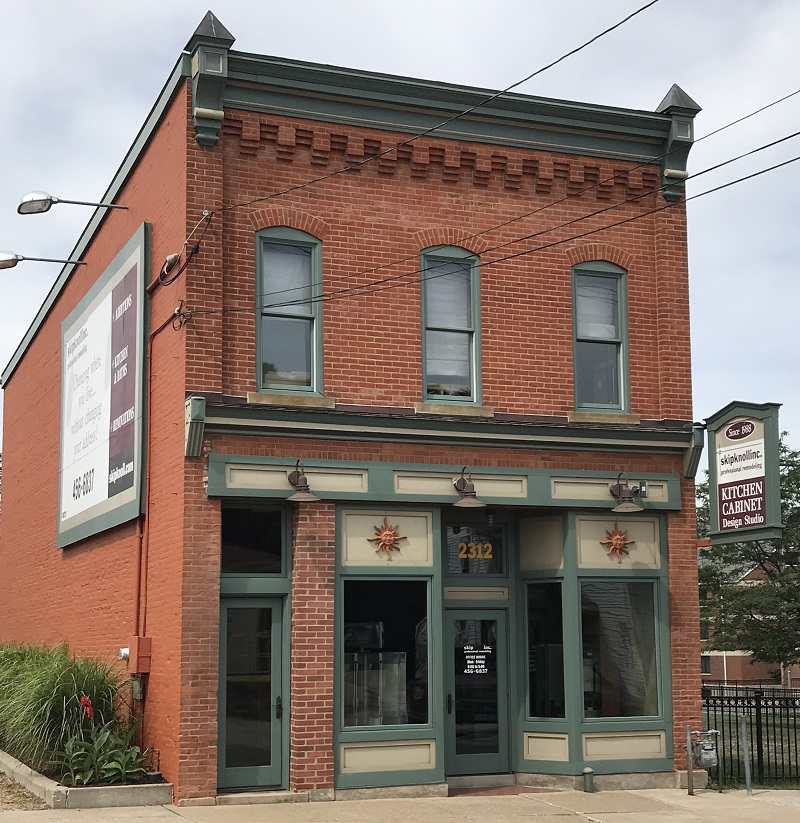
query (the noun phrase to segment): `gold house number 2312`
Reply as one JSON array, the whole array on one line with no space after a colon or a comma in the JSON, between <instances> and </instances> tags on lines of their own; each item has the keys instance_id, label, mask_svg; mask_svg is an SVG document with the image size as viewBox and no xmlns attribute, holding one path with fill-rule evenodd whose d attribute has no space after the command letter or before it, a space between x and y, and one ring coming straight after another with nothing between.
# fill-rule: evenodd
<instances>
[{"instance_id":1,"label":"gold house number 2312","mask_svg":"<svg viewBox=\"0 0 800 823\"><path fill-rule=\"evenodd\" d=\"M457 545L459 550L458 559L492 559L493 546L490 542L480 543L471 542L467 543L462 542Z\"/></svg>"}]
</instances>

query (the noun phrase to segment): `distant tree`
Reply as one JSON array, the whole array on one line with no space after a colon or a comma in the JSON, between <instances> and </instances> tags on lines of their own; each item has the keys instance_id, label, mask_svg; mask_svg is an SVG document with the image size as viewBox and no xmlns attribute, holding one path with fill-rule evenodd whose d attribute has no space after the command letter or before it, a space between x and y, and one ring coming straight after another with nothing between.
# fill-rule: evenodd
<instances>
[{"instance_id":1,"label":"distant tree","mask_svg":"<svg viewBox=\"0 0 800 823\"><path fill-rule=\"evenodd\" d=\"M749 652L756 661L781 664L783 668L800 663L800 525L800 452L787 447L783 434L780 447L780 479L783 534L781 539L726 544L700 549L699 574L701 597L701 619L707 621L711 632L707 647L719 650L741 650ZM698 538L705 538L710 533L708 481L697 486L698 508L697 512Z\"/></svg>"}]
</instances>

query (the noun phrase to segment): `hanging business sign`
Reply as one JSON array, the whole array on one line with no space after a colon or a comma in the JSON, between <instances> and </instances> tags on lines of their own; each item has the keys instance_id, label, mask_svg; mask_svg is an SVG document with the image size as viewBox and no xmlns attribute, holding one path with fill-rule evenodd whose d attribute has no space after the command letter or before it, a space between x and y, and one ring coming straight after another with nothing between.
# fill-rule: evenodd
<instances>
[{"instance_id":1,"label":"hanging business sign","mask_svg":"<svg viewBox=\"0 0 800 823\"><path fill-rule=\"evenodd\" d=\"M59 506L57 545L62 547L139 516L141 500L144 327L144 290L148 258L149 226L144 223L69 316L62 322L62 371Z\"/></svg>"},{"instance_id":2,"label":"hanging business sign","mask_svg":"<svg viewBox=\"0 0 800 823\"><path fill-rule=\"evenodd\" d=\"M778 404L752 404L733 402L706 420L709 439L709 491L711 543L716 544L780 538L782 529L780 504Z\"/></svg>"}]
</instances>

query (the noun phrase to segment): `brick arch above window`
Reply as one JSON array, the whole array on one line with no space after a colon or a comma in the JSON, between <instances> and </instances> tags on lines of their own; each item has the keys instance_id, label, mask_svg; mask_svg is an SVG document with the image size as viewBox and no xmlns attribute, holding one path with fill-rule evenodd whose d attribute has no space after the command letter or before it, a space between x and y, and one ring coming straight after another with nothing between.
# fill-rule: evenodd
<instances>
[{"instance_id":1,"label":"brick arch above window","mask_svg":"<svg viewBox=\"0 0 800 823\"><path fill-rule=\"evenodd\" d=\"M597 261L606 261L616 265L626 270L630 270L634 265L635 261L633 255L623 249L609 244L598 242L591 242L571 246L566 251L567 260L570 266Z\"/></svg>"},{"instance_id":2,"label":"brick arch above window","mask_svg":"<svg viewBox=\"0 0 800 823\"><path fill-rule=\"evenodd\" d=\"M306 212L288 208L266 207L250 213L249 218L254 231L258 231L269 228L284 226L304 232L320 240L324 240L330 230L330 226L326 222L315 216Z\"/></svg>"},{"instance_id":3,"label":"brick arch above window","mask_svg":"<svg viewBox=\"0 0 800 823\"><path fill-rule=\"evenodd\" d=\"M461 229L450 227L439 227L426 229L413 233L413 242L425 251L431 251L434 247L449 246L461 248L473 254L479 255L493 245L482 237L465 237L463 228Z\"/></svg>"}]
</instances>

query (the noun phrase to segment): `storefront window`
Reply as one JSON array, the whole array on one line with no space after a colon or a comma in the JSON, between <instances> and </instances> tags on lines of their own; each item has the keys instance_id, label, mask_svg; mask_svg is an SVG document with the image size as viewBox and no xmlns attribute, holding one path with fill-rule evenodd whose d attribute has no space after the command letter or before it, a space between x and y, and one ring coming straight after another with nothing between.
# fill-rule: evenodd
<instances>
[{"instance_id":1,"label":"storefront window","mask_svg":"<svg viewBox=\"0 0 800 823\"><path fill-rule=\"evenodd\" d=\"M428 581L378 580L346 580L344 584L344 655L343 668L344 726L374 726L428 723Z\"/></svg>"},{"instance_id":2,"label":"storefront window","mask_svg":"<svg viewBox=\"0 0 800 823\"><path fill-rule=\"evenodd\" d=\"M587 582L581 584L584 712L586 717L617 717L654 716L659 714L654 588L651 582Z\"/></svg>"},{"instance_id":3,"label":"storefront window","mask_svg":"<svg viewBox=\"0 0 800 823\"><path fill-rule=\"evenodd\" d=\"M527 586L528 632L528 663L529 715L533 717L565 718L562 603L560 582L533 583Z\"/></svg>"}]
</instances>

